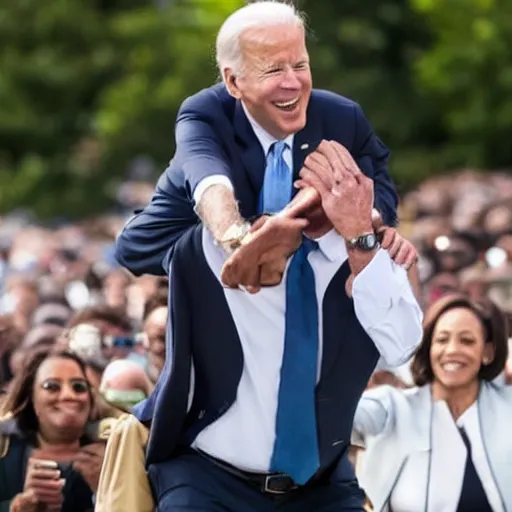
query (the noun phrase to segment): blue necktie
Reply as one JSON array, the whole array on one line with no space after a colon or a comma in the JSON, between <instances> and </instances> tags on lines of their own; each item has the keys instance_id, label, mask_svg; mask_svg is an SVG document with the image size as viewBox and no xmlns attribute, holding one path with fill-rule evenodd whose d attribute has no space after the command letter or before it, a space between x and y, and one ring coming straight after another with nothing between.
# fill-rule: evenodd
<instances>
[{"instance_id":1,"label":"blue necktie","mask_svg":"<svg viewBox=\"0 0 512 512\"><path fill-rule=\"evenodd\" d=\"M307 258L308 253L317 247L317 243L305 238L302 244L293 257L289 266L286 282L286 308L284 352L281 372L276 423L276 437L271 463L271 471L286 473L298 484L304 484L312 477L319 467L319 457L317 435L315 405L315 391L317 374L318 342L319 325L314 272Z\"/></svg>"},{"instance_id":2,"label":"blue necktie","mask_svg":"<svg viewBox=\"0 0 512 512\"><path fill-rule=\"evenodd\" d=\"M292 171L283 158L284 151L287 147L286 142L278 141L273 144L270 149L267 158L267 164L265 172L264 179L259 208L260 213L276 213L280 211L290 202L292 194L292 185L293 175Z\"/></svg>"}]
</instances>

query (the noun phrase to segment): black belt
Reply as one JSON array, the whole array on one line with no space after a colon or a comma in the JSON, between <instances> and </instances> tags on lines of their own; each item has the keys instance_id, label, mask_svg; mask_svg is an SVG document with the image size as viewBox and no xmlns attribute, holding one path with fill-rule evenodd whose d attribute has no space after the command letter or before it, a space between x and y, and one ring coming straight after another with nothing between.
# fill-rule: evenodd
<instances>
[{"instance_id":1,"label":"black belt","mask_svg":"<svg viewBox=\"0 0 512 512\"><path fill-rule=\"evenodd\" d=\"M272 495L283 495L300 488L289 475L281 473L259 473L247 472L239 469L200 450L195 449L195 452L215 465L235 476L259 488L261 492Z\"/></svg>"}]
</instances>

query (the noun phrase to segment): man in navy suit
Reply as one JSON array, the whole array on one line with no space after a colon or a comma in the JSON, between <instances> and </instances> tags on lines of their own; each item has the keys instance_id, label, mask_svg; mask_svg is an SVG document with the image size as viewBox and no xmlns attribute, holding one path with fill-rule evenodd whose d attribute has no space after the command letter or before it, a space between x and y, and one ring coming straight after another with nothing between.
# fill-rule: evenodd
<instances>
[{"instance_id":1,"label":"man in navy suit","mask_svg":"<svg viewBox=\"0 0 512 512\"><path fill-rule=\"evenodd\" d=\"M217 38L217 58L224 82L186 100L179 112L176 128L176 154L159 182L151 204L129 222L117 240L117 258L134 273L170 274L170 318L167 335L167 361L154 393L136 412L140 420L151 424L147 455L148 471L159 511L318 511L362 510L362 496L347 456L354 410L379 357L394 366L409 358L421 336L421 313L404 271L377 244L372 225L373 207L388 225L396 223L396 193L387 172L388 151L374 134L358 105L332 93L312 90L303 20L291 5L259 1L235 12L224 24ZM295 216L289 204L300 171L304 192L315 190L324 220L315 223L315 205L306 200ZM237 262L236 277L222 275L228 263L250 248L258 254L256 264L249 257ZM265 265L284 261L273 286L264 286ZM406 246L398 236L390 250L399 262L405 258Z\"/></svg>"}]
</instances>

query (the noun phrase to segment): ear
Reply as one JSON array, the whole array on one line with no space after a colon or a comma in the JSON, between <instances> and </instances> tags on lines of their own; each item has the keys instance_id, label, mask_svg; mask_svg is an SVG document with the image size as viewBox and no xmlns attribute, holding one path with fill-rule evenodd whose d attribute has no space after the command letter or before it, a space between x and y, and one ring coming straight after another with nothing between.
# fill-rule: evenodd
<instances>
[{"instance_id":1,"label":"ear","mask_svg":"<svg viewBox=\"0 0 512 512\"><path fill-rule=\"evenodd\" d=\"M225 68L223 71L223 79L229 94L236 99L241 99L241 92L238 87L237 78L233 73L231 68Z\"/></svg>"},{"instance_id":2,"label":"ear","mask_svg":"<svg viewBox=\"0 0 512 512\"><path fill-rule=\"evenodd\" d=\"M489 342L486 342L484 348L482 360L482 365L486 366L490 364L494 361L495 355L495 349L493 344Z\"/></svg>"}]
</instances>

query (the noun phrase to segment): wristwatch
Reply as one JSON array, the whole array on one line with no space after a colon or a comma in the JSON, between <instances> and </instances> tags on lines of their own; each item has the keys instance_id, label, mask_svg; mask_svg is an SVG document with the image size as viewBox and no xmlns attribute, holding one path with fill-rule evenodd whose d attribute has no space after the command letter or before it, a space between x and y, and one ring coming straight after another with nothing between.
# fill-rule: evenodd
<instances>
[{"instance_id":1,"label":"wristwatch","mask_svg":"<svg viewBox=\"0 0 512 512\"><path fill-rule=\"evenodd\" d=\"M231 252L233 252L240 247L243 239L249 232L251 227L251 223L246 222L242 224L232 224L226 231L222 237L222 238L217 242L224 246L224 248Z\"/></svg>"},{"instance_id":2,"label":"wristwatch","mask_svg":"<svg viewBox=\"0 0 512 512\"><path fill-rule=\"evenodd\" d=\"M368 232L360 235L354 238L346 240L347 244L350 249L356 249L368 252L373 250L378 247L379 244L377 236L374 232Z\"/></svg>"}]
</instances>

